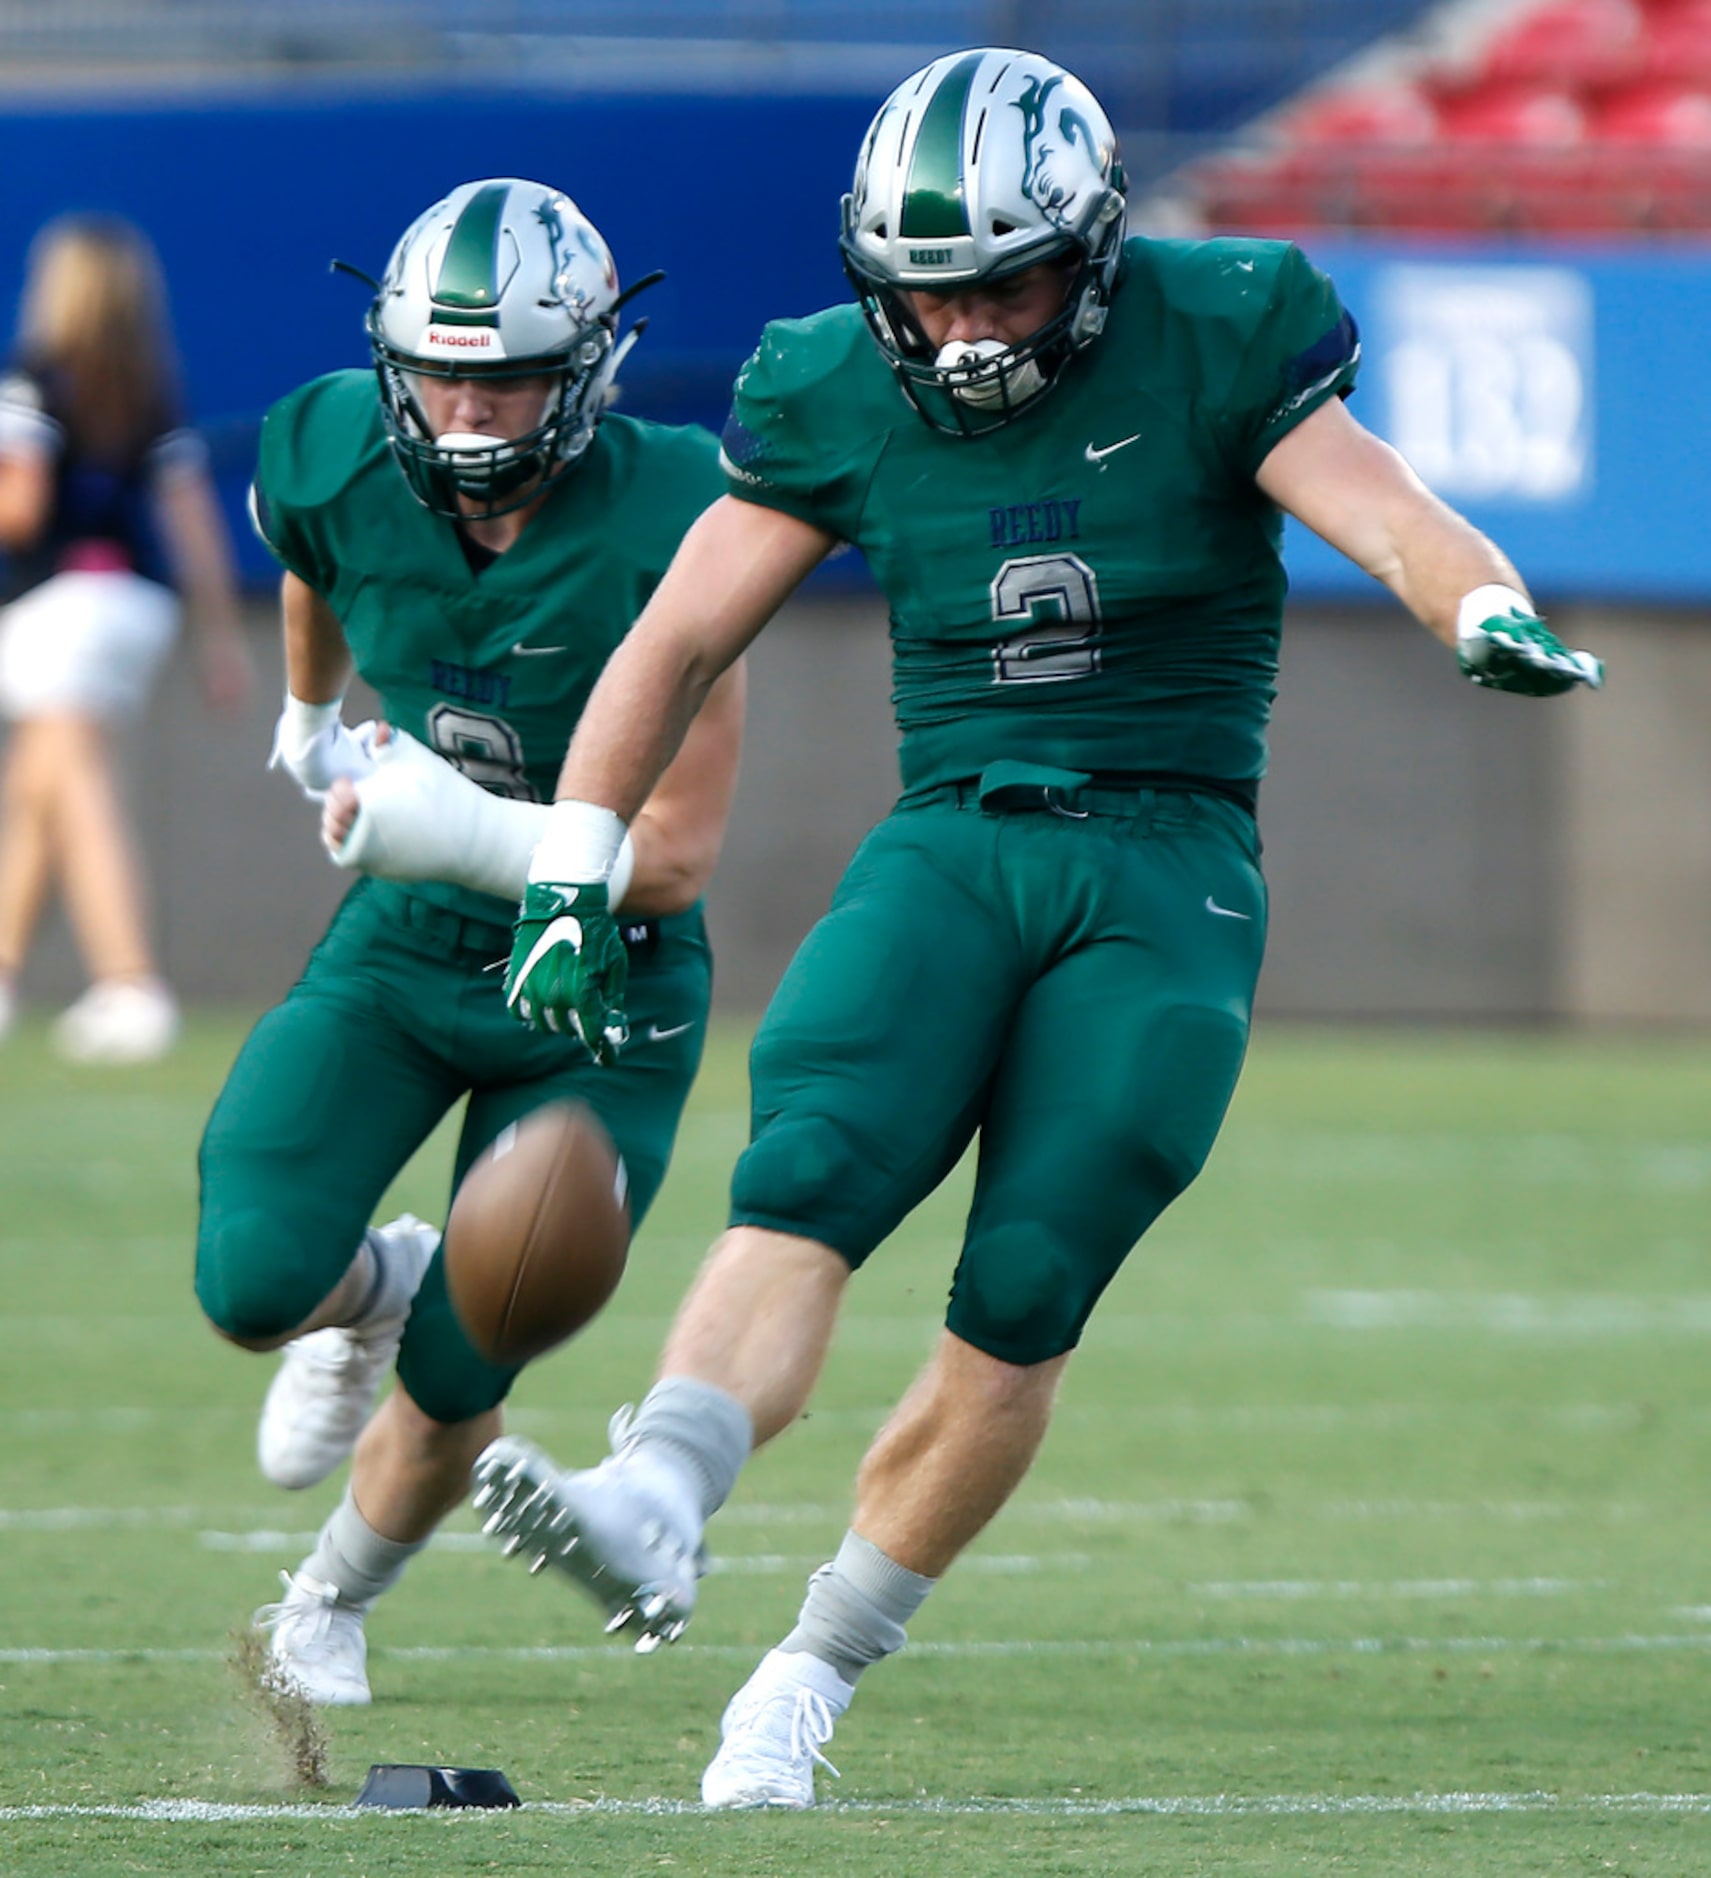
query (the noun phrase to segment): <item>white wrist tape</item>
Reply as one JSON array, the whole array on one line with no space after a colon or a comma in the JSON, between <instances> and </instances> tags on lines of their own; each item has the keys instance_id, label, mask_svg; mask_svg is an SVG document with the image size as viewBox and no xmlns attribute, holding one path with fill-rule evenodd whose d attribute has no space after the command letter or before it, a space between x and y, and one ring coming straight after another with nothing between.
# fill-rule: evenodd
<instances>
[{"instance_id":1,"label":"white wrist tape","mask_svg":"<svg viewBox=\"0 0 1711 1878\"><path fill-rule=\"evenodd\" d=\"M1515 614L1536 618L1536 608L1527 596L1508 586L1494 583L1475 588L1459 601L1457 616L1457 637L1462 642L1481 636L1481 630L1488 620Z\"/></svg>"},{"instance_id":2,"label":"white wrist tape","mask_svg":"<svg viewBox=\"0 0 1711 1878\"><path fill-rule=\"evenodd\" d=\"M529 882L607 883L612 877L627 833L623 820L612 810L590 803L568 800L552 804L545 831L527 869Z\"/></svg>"},{"instance_id":3,"label":"white wrist tape","mask_svg":"<svg viewBox=\"0 0 1711 1878\"><path fill-rule=\"evenodd\" d=\"M329 702L313 703L302 700L288 690L276 728L270 768L281 762L289 767L306 759L318 737L341 722L344 699L343 693Z\"/></svg>"}]
</instances>

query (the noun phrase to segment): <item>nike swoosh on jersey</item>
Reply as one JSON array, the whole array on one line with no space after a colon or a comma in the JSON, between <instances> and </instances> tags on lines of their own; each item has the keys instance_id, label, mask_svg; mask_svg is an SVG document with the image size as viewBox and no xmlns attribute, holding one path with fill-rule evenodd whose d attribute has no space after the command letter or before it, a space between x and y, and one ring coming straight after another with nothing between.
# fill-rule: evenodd
<instances>
[{"instance_id":1,"label":"nike swoosh on jersey","mask_svg":"<svg viewBox=\"0 0 1711 1878\"><path fill-rule=\"evenodd\" d=\"M1204 903L1207 911L1213 915L1245 921L1251 921L1251 915L1238 910L1226 908L1218 904L1212 896L1208 895Z\"/></svg>"},{"instance_id":2,"label":"nike swoosh on jersey","mask_svg":"<svg viewBox=\"0 0 1711 1878\"><path fill-rule=\"evenodd\" d=\"M1091 463L1102 465L1105 459L1138 440L1143 433L1136 433L1111 445L1100 448L1088 443L1085 449L1086 459Z\"/></svg>"},{"instance_id":3,"label":"nike swoosh on jersey","mask_svg":"<svg viewBox=\"0 0 1711 1878\"><path fill-rule=\"evenodd\" d=\"M681 1035L694 1028L694 1020L669 1027L662 1027L656 1024L650 1025L646 1035L646 1042L660 1042Z\"/></svg>"},{"instance_id":4,"label":"nike swoosh on jersey","mask_svg":"<svg viewBox=\"0 0 1711 1878\"><path fill-rule=\"evenodd\" d=\"M542 656L565 653L569 648L563 645L543 646L534 646L517 643L511 648L512 656Z\"/></svg>"}]
</instances>

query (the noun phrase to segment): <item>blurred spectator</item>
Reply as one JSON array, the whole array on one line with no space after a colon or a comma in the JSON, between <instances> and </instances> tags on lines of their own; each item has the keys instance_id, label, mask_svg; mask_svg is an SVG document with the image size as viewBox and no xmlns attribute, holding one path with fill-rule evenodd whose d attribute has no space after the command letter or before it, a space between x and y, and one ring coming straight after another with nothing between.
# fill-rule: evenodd
<instances>
[{"instance_id":1,"label":"blurred spectator","mask_svg":"<svg viewBox=\"0 0 1711 1878\"><path fill-rule=\"evenodd\" d=\"M225 713L239 709L250 684L249 660L238 631L231 544L211 486L201 441L181 427L178 373L159 262L146 235L116 217L66 216L44 227L31 246L13 360L0 386L0 546L7 554L0 609L0 713L11 722L0 777L0 1035L15 1017L17 976L50 888L58 884L92 984L55 1022L54 1043L74 1061L141 1061L161 1055L175 1038L179 1013L150 948L139 858L115 774L113 734L138 715L179 628L181 591L198 628L202 681L210 706Z\"/></svg>"}]
</instances>

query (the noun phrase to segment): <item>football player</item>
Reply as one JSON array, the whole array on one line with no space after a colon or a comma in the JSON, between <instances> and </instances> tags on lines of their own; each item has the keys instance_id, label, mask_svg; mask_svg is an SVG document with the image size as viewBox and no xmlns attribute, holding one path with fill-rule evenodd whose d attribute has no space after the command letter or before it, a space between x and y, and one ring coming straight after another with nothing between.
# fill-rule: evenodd
<instances>
[{"instance_id":1,"label":"football player","mask_svg":"<svg viewBox=\"0 0 1711 1878\"><path fill-rule=\"evenodd\" d=\"M279 1487L310 1487L356 1450L348 1490L278 1603L262 1613L274 1662L320 1704L368 1702L363 1616L462 1494L474 1457L495 1437L513 1373L480 1359L448 1307L437 1230L409 1217L371 1228L372 1209L452 1104L467 1096L453 1181L509 1122L551 1100L576 1096L598 1113L627 1171L631 1220L639 1224L657 1190L702 1048L711 970L699 899L718 852L737 771L741 676L720 680L634 823L608 900L617 908L637 1023L620 1069L601 1073L575 1036L523 1030L506 1010L497 969L567 741L599 672L665 570L685 530L722 488L713 437L605 412L614 373L634 334L620 337L618 277L602 236L562 192L525 180L466 183L422 214L398 243L367 316L375 370L317 378L273 407L263 429L253 503L258 528L282 564L286 695L272 756L324 810L337 858L375 875L353 885L295 987L246 1040L213 1110L202 1145L196 1292L216 1330L248 1350L284 1349L259 1422L259 1465ZM340 706L354 670L382 696L388 726L346 728ZM375 1414L376 1391L396 1358L398 1385Z\"/></svg>"},{"instance_id":2,"label":"football player","mask_svg":"<svg viewBox=\"0 0 1711 1878\"><path fill-rule=\"evenodd\" d=\"M1360 358L1356 329L1327 278L1281 241L1126 239L1124 178L1108 118L1078 79L1039 55L985 48L939 58L895 90L871 124L844 207L842 249L857 303L768 327L737 383L724 445L729 491L695 526L580 722L519 918L509 983L514 1005L595 1035L618 1031L626 964L615 920L596 911L629 823L709 688L803 577L841 541L861 547L890 605L903 795L855 855L829 912L797 953L753 1044L753 1135L735 1170L730 1221L670 1332L657 1383L597 1468L563 1473L529 1444L502 1439L476 1470L488 1529L585 1584L646 1648L681 1631L694 1602L703 1530L749 1453L803 1411L851 1274L979 1137L979 1170L942 1338L859 1468L853 1523L834 1560L813 1574L797 1625L731 1701L701 1792L709 1806L808 1805L833 1726L866 1668L902 1646L911 1614L1025 1475L1089 1313L1135 1243L1203 1165L1242 1066L1268 915L1254 818L1283 613L1282 513L1293 513L1390 588L1481 684L1537 696L1600 683L1599 662L1552 637L1508 560L1345 410Z\"/></svg>"}]
</instances>

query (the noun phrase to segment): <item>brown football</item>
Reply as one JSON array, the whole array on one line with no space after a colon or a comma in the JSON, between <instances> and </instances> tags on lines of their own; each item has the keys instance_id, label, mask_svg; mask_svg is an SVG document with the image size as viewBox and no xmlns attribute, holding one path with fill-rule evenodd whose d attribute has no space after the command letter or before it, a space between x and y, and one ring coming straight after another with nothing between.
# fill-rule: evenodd
<instances>
[{"instance_id":1,"label":"brown football","mask_svg":"<svg viewBox=\"0 0 1711 1878\"><path fill-rule=\"evenodd\" d=\"M469 1169L454 1198L444 1233L445 1274L451 1303L470 1341L487 1360L506 1367L521 1365L563 1341L593 1318L614 1292L625 1268L630 1229L623 1170L604 1127L585 1105L558 1101L542 1107L503 1130Z\"/></svg>"}]
</instances>

